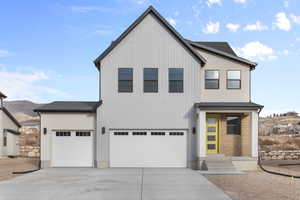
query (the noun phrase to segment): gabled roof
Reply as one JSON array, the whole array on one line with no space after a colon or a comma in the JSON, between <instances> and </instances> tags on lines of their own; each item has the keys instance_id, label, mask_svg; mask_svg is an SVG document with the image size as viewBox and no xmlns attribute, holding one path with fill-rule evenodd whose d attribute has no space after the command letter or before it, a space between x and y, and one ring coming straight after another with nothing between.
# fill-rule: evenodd
<instances>
[{"instance_id":1,"label":"gabled roof","mask_svg":"<svg viewBox=\"0 0 300 200\"><path fill-rule=\"evenodd\" d=\"M242 63L250 66L251 69L253 69L256 67L257 63L256 63L240 57L236 55L227 42L226 46L224 43L220 42L221 43L215 42L197 42L186 40L187 41L195 48L196 48L213 53L217 55L225 57Z\"/></svg>"},{"instance_id":2,"label":"gabled roof","mask_svg":"<svg viewBox=\"0 0 300 200\"><path fill-rule=\"evenodd\" d=\"M92 113L96 112L97 108L102 104L102 101L98 102L92 102L74 101L54 101L56 102L51 102L53 103L46 104L34 110L34 112L77 112L88 112Z\"/></svg>"},{"instance_id":3,"label":"gabled roof","mask_svg":"<svg viewBox=\"0 0 300 200\"><path fill-rule=\"evenodd\" d=\"M1 110L16 124L20 129L21 126L19 122L17 120L6 108L2 106L1 108L0 106L0 110Z\"/></svg>"},{"instance_id":4,"label":"gabled roof","mask_svg":"<svg viewBox=\"0 0 300 200\"><path fill-rule=\"evenodd\" d=\"M177 40L187 49L196 60L200 62L202 66L206 63L206 61L189 43L168 23L166 19L164 19L151 5L147 10L130 25L116 40L112 42L110 46L95 60L94 59L94 63L99 70L100 64L102 59L114 49L122 40L124 38L145 18L148 14L150 14L156 18L170 33L174 35Z\"/></svg>"},{"instance_id":5,"label":"gabled roof","mask_svg":"<svg viewBox=\"0 0 300 200\"><path fill-rule=\"evenodd\" d=\"M6 98L8 97L1 92L0 93L0 98Z\"/></svg>"}]
</instances>

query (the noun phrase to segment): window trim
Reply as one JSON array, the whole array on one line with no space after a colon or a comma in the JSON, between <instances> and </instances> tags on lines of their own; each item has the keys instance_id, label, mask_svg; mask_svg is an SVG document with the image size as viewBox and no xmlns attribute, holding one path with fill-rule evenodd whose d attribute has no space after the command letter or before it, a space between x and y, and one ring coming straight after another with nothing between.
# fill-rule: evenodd
<instances>
[{"instance_id":1,"label":"window trim","mask_svg":"<svg viewBox=\"0 0 300 200\"><path fill-rule=\"evenodd\" d=\"M134 73L134 69L131 67L119 67L117 71L117 79L118 83L117 88L118 86L118 93L133 93L134 89L133 90L134 84L134 80L133 82L134 77L133 79ZM119 77L119 70L121 69L132 69L132 80L120 80ZM120 91L120 81L131 81L132 84L131 91Z\"/></svg>"},{"instance_id":2,"label":"window trim","mask_svg":"<svg viewBox=\"0 0 300 200\"><path fill-rule=\"evenodd\" d=\"M220 89L220 70L218 69L207 69L209 70L205 70L204 75L204 81L205 79L204 85L205 89L210 90L216 90ZM206 85L206 80L217 80L218 82L218 87L216 88L207 88ZM207 79L206 76L206 72L209 71L217 71L218 73L218 79Z\"/></svg>"},{"instance_id":3,"label":"window trim","mask_svg":"<svg viewBox=\"0 0 300 200\"><path fill-rule=\"evenodd\" d=\"M242 135L242 119L240 115L236 115L232 114L234 115L227 115L226 118L226 133L227 135L240 136ZM235 117L239 118L240 123L239 126L240 124L239 130L239 134L232 133L228 133L228 122L227 118L229 117Z\"/></svg>"},{"instance_id":4,"label":"window trim","mask_svg":"<svg viewBox=\"0 0 300 200\"><path fill-rule=\"evenodd\" d=\"M5 129L3 132L3 147L7 147L7 132Z\"/></svg>"},{"instance_id":5,"label":"window trim","mask_svg":"<svg viewBox=\"0 0 300 200\"><path fill-rule=\"evenodd\" d=\"M182 67L169 67L168 70L168 93L176 94L177 93L184 93L184 84L185 86L184 81L184 68ZM182 80L170 80L170 69L182 69ZM170 81L182 81L182 91L178 91L180 92L176 91L176 92L170 91Z\"/></svg>"},{"instance_id":6,"label":"window trim","mask_svg":"<svg viewBox=\"0 0 300 200\"><path fill-rule=\"evenodd\" d=\"M242 75L241 70L226 70L226 88L230 90L240 90L242 86L241 87L242 81L241 83L242 77ZM240 73L240 79L229 79L228 76L228 72L231 71L239 71ZM229 88L229 84L227 83L230 81L239 81L239 88Z\"/></svg>"},{"instance_id":7,"label":"window trim","mask_svg":"<svg viewBox=\"0 0 300 200\"><path fill-rule=\"evenodd\" d=\"M159 68L153 67L145 67L147 68L143 68L143 92L146 93L158 93L159 91ZM156 81L157 83L157 90L152 92L145 91L145 81L149 81L149 80L145 80L145 69L157 69L157 80L151 80L152 81Z\"/></svg>"}]
</instances>

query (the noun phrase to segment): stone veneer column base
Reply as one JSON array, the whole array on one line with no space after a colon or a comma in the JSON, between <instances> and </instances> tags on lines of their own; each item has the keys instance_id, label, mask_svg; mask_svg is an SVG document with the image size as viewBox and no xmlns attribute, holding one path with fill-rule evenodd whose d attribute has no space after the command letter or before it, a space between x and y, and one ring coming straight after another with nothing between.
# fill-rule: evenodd
<instances>
[{"instance_id":1,"label":"stone veneer column base","mask_svg":"<svg viewBox=\"0 0 300 200\"><path fill-rule=\"evenodd\" d=\"M41 163L41 167L42 169L46 168L50 168L51 166L51 161L49 160L42 160Z\"/></svg>"},{"instance_id":2,"label":"stone veneer column base","mask_svg":"<svg viewBox=\"0 0 300 200\"><path fill-rule=\"evenodd\" d=\"M109 165L107 161L97 161L97 166L95 167L100 168L109 168Z\"/></svg>"}]
</instances>

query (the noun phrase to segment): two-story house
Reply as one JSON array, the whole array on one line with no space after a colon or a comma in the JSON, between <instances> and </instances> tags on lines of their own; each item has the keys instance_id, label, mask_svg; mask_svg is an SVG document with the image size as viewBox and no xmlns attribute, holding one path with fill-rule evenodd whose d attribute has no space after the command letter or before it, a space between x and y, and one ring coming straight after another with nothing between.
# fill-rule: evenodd
<instances>
[{"instance_id":1,"label":"two-story house","mask_svg":"<svg viewBox=\"0 0 300 200\"><path fill-rule=\"evenodd\" d=\"M20 124L12 114L5 108L3 100L8 97L1 92L0 93L0 158L4 158L10 156L18 156L19 154L19 144L20 134L19 129L21 126Z\"/></svg>"},{"instance_id":2,"label":"two-story house","mask_svg":"<svg viewBox=\"0 0 300 200\"><path fill-rule=\"evenodd\" d=\"M185 39L151 6L114 41L94 62L99 72L100 80L100 102L53 102L37 109L41 118L41 155L42 167L98 167L102 168L113 167L175 167L206 168L206 161L212 157L222 157L230 160L237 169L252 169L256 168L258 153L258 115L263 106L251 102L251 71L255 69L256 63L237 56L227 42L196 42Z\"/></svg>"}]
</instances>

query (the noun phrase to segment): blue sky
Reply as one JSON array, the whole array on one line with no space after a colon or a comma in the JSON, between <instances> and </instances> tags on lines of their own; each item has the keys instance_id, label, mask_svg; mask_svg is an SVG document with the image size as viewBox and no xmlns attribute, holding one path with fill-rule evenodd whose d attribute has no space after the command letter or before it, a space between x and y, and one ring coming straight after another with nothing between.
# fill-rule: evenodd
<instances>
[{"instance_id":1,"label":"blue sky","mask_svg":"<svg viewBox=\"0 0 300 200\"><path fill-rule=\"evenodd\" d=\"M149 0L112 0L108 1L100 0L50 0L36 1L3 0L0 4L0 68L0 90L9 96L9 100L27 99L37 102L48 102L56 100L98 100L98 73L92 62L96 57L151 4L185 37L192 40L207 41L228 41L241 56L248 58L259 63L256 70L252 74L252 101L265 105L265 113L293 110L300 111L300 88L299 84L300 68L300 0L187 0L183 1Z\"/></svg>"}]
</instances>

